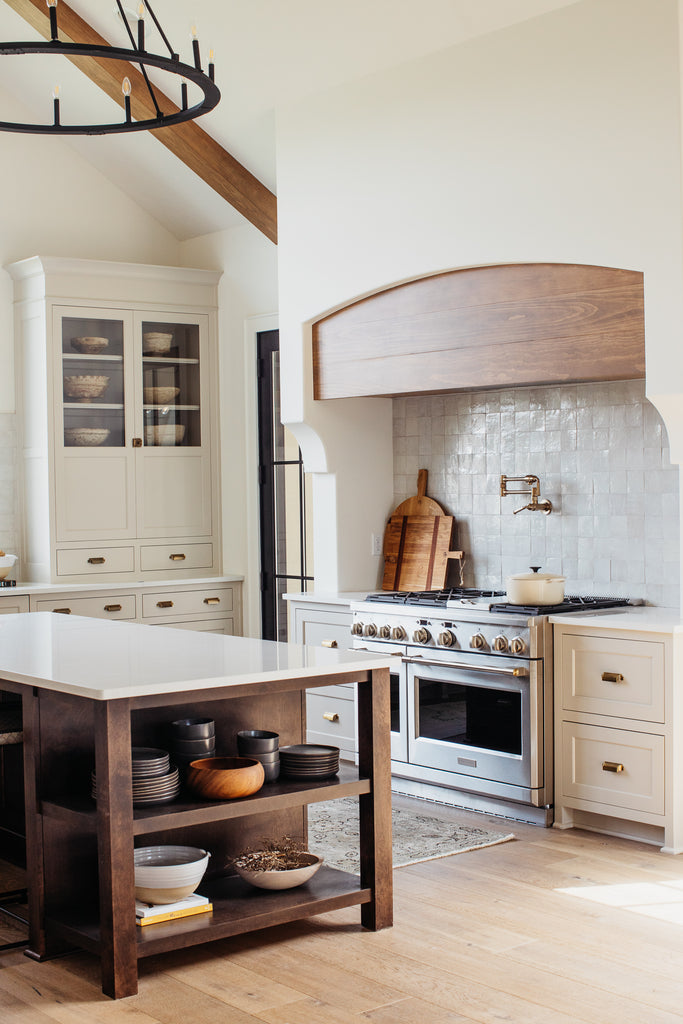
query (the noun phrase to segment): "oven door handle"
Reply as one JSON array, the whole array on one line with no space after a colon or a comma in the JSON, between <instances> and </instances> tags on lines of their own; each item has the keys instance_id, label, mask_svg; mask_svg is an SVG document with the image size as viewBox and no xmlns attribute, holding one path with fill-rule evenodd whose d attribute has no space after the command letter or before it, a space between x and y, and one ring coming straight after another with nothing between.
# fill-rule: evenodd
<instances>
[{"instance_id":1,"label":"oven door handle","mask_svg":"<svg viewBox=\"0 0 683 1024\"><path fill-rule=\"evenodd\" d=\"M423 665L441 668L461 668L478 672L489 672L489 673L510 675L516 677L525 677L529 676L529 669L525 667L496 667L476 665L451 661L435 661L424 659L423 656L416 655L409 657L404 657L403 661L408 664L418 661Z\"/></svg>"}]
</instances>

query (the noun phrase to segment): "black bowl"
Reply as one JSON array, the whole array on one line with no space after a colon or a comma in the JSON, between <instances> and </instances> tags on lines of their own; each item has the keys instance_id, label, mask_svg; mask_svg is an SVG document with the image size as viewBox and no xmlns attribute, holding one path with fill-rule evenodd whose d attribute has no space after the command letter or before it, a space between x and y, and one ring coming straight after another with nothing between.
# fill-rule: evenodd
<instances>
[{"instance_id":1,"label":"black bowl","mask_svg":"<svg viewBox=\"0 0 683 1024\"><path fill-rule=\"evenodd\" d=\"M215 749L216 744L215 735L210 737L184 740L173 739L173 753L184 754L195 754L199 756Z\"/></svg>"},{"instance_id":2,"label":"black bowl","mask_svg":"<svg viewBox=\"0 0 683 1024\"><path fill-rule=\"evenodd\" d=\"M262 730L242 730L237 733L237 744L239 752L244 755L255 753L259 753L274 752L278 750L279 742L279 734L273 732Z\"/></svg>"},{"instance_id":3,"label":"black bowl","mask_svg":"<svg viewBox=\"0 0 683 1024\"><path fill-rule=\"evenodd\" d=\"M215 735L215 724L214 720L206 718L187 718L171 722L171 728L174 739L178 739L187 740L197 738L205 738Z\"/></svg>"},{"instance_id":4,"label":"black bowl","mask_svg":"<svg viewBox=\"0 0 683 1024\"><path fill-rule=\"evenodd\" d=\"M265 766L267 764L279 763L280 759L279 750L262 753L249 753L249 757L259 761Z\"/></svg>"},{"instance_id":5,"label":"black bowl","mask_svg":"<svg viewBox=\"0 0 683 1024\"><path fill-rule=\"evenodd\" d=\"M274 762L261 762L263 766L265 777L265 783L273 782L278 779L280 772L280 765L279 760Z\"/></svg>"}]
</instances>

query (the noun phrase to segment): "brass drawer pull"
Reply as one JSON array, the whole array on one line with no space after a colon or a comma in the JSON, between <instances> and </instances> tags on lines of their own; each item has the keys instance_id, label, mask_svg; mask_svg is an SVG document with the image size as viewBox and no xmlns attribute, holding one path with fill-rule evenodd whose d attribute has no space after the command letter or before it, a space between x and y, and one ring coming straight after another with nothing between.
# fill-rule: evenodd
<instances>
[{"instance_id":1,"label":"brass drawer pull","mask_svg":"<svg viewBox=\"0 0 683 1024\"><path fill-rule=\"evenodd\" d=\"M186 555L183 553L173 553L169 555L169 559L173 561L181 561L186 559Z\"/></svg>"},{"instance_id":2,"label":"brass drawer pull","mask_svg":"<svg viewBox=\"0 0 683 1024\"><path fill-rule=\"evenodd\" d=\"M87 559L88 564L96 565L105 564L105 557L101 556L92 556Z\"/></svg>"},{"instance_id":3,"label":"brass drawer pull","mask_svg":"<svg viewBox=\"0 0 683 1024\"><path fill-rule=\"evenodd\" d=\"M329 648L337 648L339 643L335 640L323 640L321 646Z\"/></svg>"},{"instance_id":4,"label":"brass drawer pull","mask_svg":"<svg viewBox=\"0 0 683 1024\"><path fill-rule=\"evenodd\" d=\"M157 602L157 608L169 608L173 607L173 601L169 600L164 600L166 601L161 601Z\"/></svg>"},{"instance_id":5,"label":"brass drawer pull","mask_svg":"<svg viewBox=\"0 0 683 1024\"><path fill-rule=\"evenodd\" d=\"M104 606L104 610L108 612L118 612L122 610L122 604L110 604Z\"/></svg>"},{"instance_id":6,"label":"brass drawer pull","mask_svg":"<svg viewBox=\"0 0 683 1024\"><path fill-rule=\"evenodd\" d=\"M131 441L131 445L135 448L139 448L143 446L143 442L142 438L137 437L133 437Z\"/></svg>"},{"instance_id":7,"label":"brass drawer pull","mask_svg":"<svg viewBox=\"0 0 683 1024\"><path fill-rule=\"evenodd\" d=\"M326 720L332 722L339 722L339 714L337 713L327 712L322 714L322 718Z\"/></svg>"},{"instance_id":8,"label":"brass drawer pull","mask_svg":"<svg viewBox=\"0 0 683 1024\"><path fill-rule=\"evenodd\" d=\"M602 762L602 770L610 772L619 773L624 771L624 765L621 763L608 761Z\"/></svg>"},{"instance_id":9,"label":"brass drawer pull","mask_svg":"<svg viewBox=\"0 0 683 1024\"><path fill-rule=\"evenodd\" d=\"M216 597L207 597L203 599L205 604L210 605L220 604L220 598Z\"/></svg>"},{"instance_id":10,"label":"brass drawer pull","mask_svg":"<svg viewBox=\"0 0 683 1024\"><path fill-rule=\"evenodd\" d=\"M65 614L71 614L71 609L68 607L65 607L61 608L55 608L53 609L53 613Z\"/></svg>"},{"instance_id":11,"label":"brass drawer pull","mask_svg":"<svg viewBox=\"0 0 683 1024\"><path fill-rule=\"evenodd\" d=\"M605 681L615 683L620 683L624 681L624 677L622 673L608 672L603 672L601 677L602 681Z\"/></svg>"}]
</instances>

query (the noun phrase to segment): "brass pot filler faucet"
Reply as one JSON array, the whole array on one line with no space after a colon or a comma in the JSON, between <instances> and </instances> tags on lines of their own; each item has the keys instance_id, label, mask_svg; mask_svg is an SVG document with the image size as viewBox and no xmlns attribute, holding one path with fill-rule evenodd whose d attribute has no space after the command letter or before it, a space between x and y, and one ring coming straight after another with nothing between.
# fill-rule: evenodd
<instances>
[{"instance_id":1,"label":"brass pot filler faucet","mask_svg":"<svg viewBox=\"0 0 683 1024\"><path fill-rule=\"evenodd\" d=\"M512 476L500 475L500 497L511 495L531 495L531 502L513 511L513 515L526 510L543 512L546 516L552 512L552 504L550 500L540 498L540 482L538 476L530 475L516 477ZM517 489L508 489L509 481L526 485Z\"/></svg>"}]
</instances>

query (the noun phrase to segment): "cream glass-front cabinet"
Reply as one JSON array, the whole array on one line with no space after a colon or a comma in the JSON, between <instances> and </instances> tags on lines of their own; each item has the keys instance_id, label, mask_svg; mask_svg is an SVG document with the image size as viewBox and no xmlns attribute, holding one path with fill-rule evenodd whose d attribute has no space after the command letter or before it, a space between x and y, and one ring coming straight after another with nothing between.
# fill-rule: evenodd
<instances>
[{"instance_id":1,"label":"cream glass-front cabinet","mask_svg":"<svg viewBox=\"0 0 683 1024\"><path fill-rule=\"evenodd\" d=\"M16 357L23 426L23 471L26 538L22 570L26 580L71 582L212 575L220 570L215 326L218 272L36 257L8 267L15 282Z\"/></svg>"}]
</instances>

